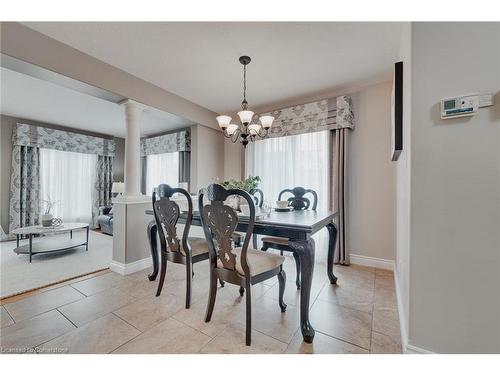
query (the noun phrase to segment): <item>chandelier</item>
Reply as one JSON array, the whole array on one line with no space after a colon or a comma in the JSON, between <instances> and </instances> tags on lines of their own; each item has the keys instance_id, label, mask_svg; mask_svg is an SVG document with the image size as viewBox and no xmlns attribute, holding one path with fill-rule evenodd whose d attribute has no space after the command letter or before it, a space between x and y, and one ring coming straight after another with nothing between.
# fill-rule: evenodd
<instances>
[{"instance_id":1,"label":"chandelier","mask_svg":"<svg viewBox=\"0 0 500 375\"><path fill-rule=\"evenodd\" d=\"M246 67L251 62L251 58L248 56L240 56L239 61L243 66L243 100L241 104L242 110L238 114L241 124L237 124L231 123L232 117L225 115L223 115L216 117L217 122L222 130L225 137L230 139L234 144L238 141L246 148L247 144L251 141L253 142L257 137L261 138L265 138L274 120L274 116L261 116L259 119L261 124L255 123L251 123L255 112L248 110L248 103L246 99Z\"/></svg>"}]
</instances>

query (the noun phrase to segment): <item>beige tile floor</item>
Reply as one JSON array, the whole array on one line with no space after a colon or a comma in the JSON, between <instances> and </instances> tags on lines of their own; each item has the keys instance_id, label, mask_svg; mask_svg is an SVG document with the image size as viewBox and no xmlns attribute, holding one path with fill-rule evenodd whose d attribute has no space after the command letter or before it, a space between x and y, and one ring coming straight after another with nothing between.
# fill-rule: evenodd
<instances>
[{"instance_id":1,"label":"beige tile floor","mask_svg":"<svg viewBox=\"0 0 500 375\"><path fill-rule=\"evenodd\" d=\"M185 283L183 266L169 263L167 279L161 297L155 297L157 283L149 281L146 276L149 269L125 277L109 272L101 272L95 276L69 282L34 293L2 302L1 311L0 345L2 352L75 353L401 353L401 345L393 272L358 266L335 266L334 271L339 278L337 286L328 283L325 264L316 263L311 296L310 317L317 334L313 344L304 344L299 328L299 293L294 286L295 268L293 258L286 258L285 267L288 278L285 295L288 306L286 313L281 313L277 303L278 291L277 279L271 279L252 288L253 326L251 347L245 346L245 299L240 297L236 286L228 285L218 289L216 304L211 323L204 322L208 285L208 266L204 263L195 265L191 310L184 309Z\"/></svg>"}]
</instances>

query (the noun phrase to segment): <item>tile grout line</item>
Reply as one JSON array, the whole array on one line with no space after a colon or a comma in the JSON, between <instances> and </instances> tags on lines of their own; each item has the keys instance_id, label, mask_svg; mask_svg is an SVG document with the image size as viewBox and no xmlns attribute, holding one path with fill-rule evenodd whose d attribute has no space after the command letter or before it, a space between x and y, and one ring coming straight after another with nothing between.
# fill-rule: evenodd
<instances>
[{"instance_id":1,"label":"tile grout line","mask_svg":"<svg viewBox=\"0 0 500 375\"><path fill-rule=\"evenodd\" d=\"M106 353L109 354L110 354L117 350L121 347L125 345L133 340L139 336L144 333L144 332L138 329L138 328L131 324L112 312L110 314L114 315L115 316L127 324L131 326L136 329L139 333L139 334L135 336L123 343L117 347Z\"/></svg>"},{"instance_id":2,"label":"tile grout line","mask_svg":"<svg viewBox=\"0 0 500 375\"><path fill-rule=\"evenodd\" d=\"M171 318L172 319L198 332L211 339L215 338L216 337L211 338L213 337L193 327L188 324L177 319L172 315L171 317L167 319L167 320Z\"/></svg>"},{"instance_id":3,"label":"tile grout line","mask_svg":"<svg viewBox=\"0 0 500 375\"><path fill-rule=\"evenodd\" d=\"M42 315L50 312L56 310L62 314L63 315L58 309L67 305L83 300L86 297L70 302L64 304L50 309L36 314L27 318L19 320L17 322L12 318L15 322L15 324L16 324L33 319ZM6 310L8 313L7 309Z\"/></svg>"},{"instance_id":4,"label":"tile grout line","mask_svg":"<svg viewBox=\"0 0 500 375\"><path fill-rule=\"evenodd\" d=\"M5 307L5 306L2 305L3 309L5 310L8 315L12 320L14 323L15 324L17 323L14 319L10 313Z\"/></svg>"},{"instance_id":5,"label":"tile grout line","mask_svg":"<svg viewBox=\"0 0 500 375\"><path fill-rule=\"evenodd\" d=\"M352 345L369 352L370 350L364 347L354 343L350 342L345 339L338 337L332 335L322 331L318 330L315 331L319 332L324 335L339 341L341 341L350 345Z\"/></svg>"},{"instance_id":6,"label":"tile grout line","mask_svg":"<svg viewBox=\"0 0 500 375\"><path fill-rule=\"evenodd\" d=\"M83 298L87 298L89 296L79 290L72 285L74 284L72 284L67 285L79 293L85 297ZM83 281L85 281L84 279Z\"/></svg>"},{"instance_id":7,"label":"tile grout line","mask_svg":"<svg viewBox=\"0 0 500 375\"><path fill-rule=\"evenodd\" d=\"M76 327L74 328L79 328L76 324L69 319L66 315L59 310L59 308L54 309L57 311L65 318L73 325Z\"/></svg>"},{"instance_id":8,"label":"tile grout line","mask_svg":"<svg viewBox=\"0 0 500 375\"><path fill-rule=\"evenodd\" d=\"M71 285L65 285L60 287L52 289L32 295L26 297L17 301L11 302L5 305L2 305L4 308L9 314L14 321L16 323L31 319L38 316L51 311L56 310L67 305L80 301L89 297L72 287L72 289L78 292L82 297L73 301L67 302L45 311L36 314L30 317L23 319L22 319L17 322L15 321L5 306L11 304L16 303L25 299L36 296L43 295L43 293L46 293L51 291L60 289L66 287L71 287Z\"/></svg>"},{"instance_id":9,"label":"tile grout line","mask_svg":"<svg viewBox=\"0 0 500 375\"><path fill-rule=\"evenodd\" d=\"M58 338L63 336L68 333L74 331L74 330L70 330L72 331L62 333L59 335L41 343L33 347L34 351L35 349L36 354L39 354L37 348L45 344ZM78 327L68 318L56 308L49 311L53 311L55 310L57 311L67 320L74 326L75 326L75 329L76 329L80 328Z\"/></svg>"},{"instance_id":10,"label":"tile grout line","mask_svg":"<svg viewBox=\"0 0 500 375\"><path fill-rule=\"evenodd\" d=\"M140 332L141 334L149 330L149 329L145 331L140 330L140 329L131 323L127 321L123 318L116 314L115 313L115 312L124 307L128 305L126 305L121 307L120 308L108 313L113 315L127 324L131 326ZM154 327L155 326L151 327L150 328L150 329ZM158 323L159 324L162 322ZM105 314L104 316L106 316Z\"/></svg>"}]
</instances>

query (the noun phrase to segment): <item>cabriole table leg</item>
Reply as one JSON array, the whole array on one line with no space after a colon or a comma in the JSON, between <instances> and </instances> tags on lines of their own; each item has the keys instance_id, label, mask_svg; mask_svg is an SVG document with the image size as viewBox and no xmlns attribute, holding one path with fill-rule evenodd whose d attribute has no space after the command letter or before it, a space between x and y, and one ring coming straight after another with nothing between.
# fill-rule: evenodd
<instances>
[{"instance_id":1,"label":"cabriole table leg","mask_svg":"<svg viewBox=\"0 0 500 375\"><path fill-rule=\"evenodd\" d=\"M327 225L327 227L329 234L329 243L327 261L327 273L331 284L336 284L338 278L334 275L333 270L334 258L336 246L337 233L337 229L335 224L331 223Z\"/></svg>"},{"instance_id":2,"label":"cabriole table leg","mask_svg":"<svg viewBox=\"0 0 500 375\"><path fill-rule=\"evenodd\" d=\"M300 326L304 341L311 344L314 338L315 332L309 320L309 313L310 297L313 273L314 271L315 249L314 239L310 238L306 240L290 240L289 243L295 254L299 255L301 272L301 287L300 291L301 295L300 302Z\"/></svg>"}]
</instances>

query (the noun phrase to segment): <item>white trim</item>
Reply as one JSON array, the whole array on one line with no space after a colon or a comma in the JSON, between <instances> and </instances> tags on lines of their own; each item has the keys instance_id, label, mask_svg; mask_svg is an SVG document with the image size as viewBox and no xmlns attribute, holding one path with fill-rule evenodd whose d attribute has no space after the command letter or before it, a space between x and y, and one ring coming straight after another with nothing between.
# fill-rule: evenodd
<instances>
[{"instance_id":1,"label":"white trim","mask_svg":"<svg viewBox=\"0 0 500 375\"><path fill-rule=\"evenodd\" d=\"M128 275L142 270L150 267L152 263L151 258L146 258L130 263L122 263L115 261L111 261L109 268L113 271L121 275Z\"/></svg>"},{"instance_id":2,"label":"white trim","mask_svg":"<svg viewBox=\"0 0 500 375\"><path fill-rule=\"evenodd\" d=\"M404 351L407 354L437 354L437 353L430 351L427 350L410 344L406 344Z\"/></svg>"},{"instance_id":3,"label":"white trim","mask_svg":"<svg viewBox=\"0 0 500 375\"><path fill-rule=\"evenodd\" d=\"M385 259L371 257L360 255L354 254L350 254L350 263L360 265L389 270L394 270L394 261Z\"/></svg>"},{"instance_id":4,"label":"white trim","mask_svg":"<svg viewBox=\"0 0 500 375\"><path fill-rule=\"evenodd\" d=\"M394 278L396 294L397 303L400 326L401 341L404 354L437 354L433 352L410 344L409 345L408 338L408 333L406 329L406 319L404 313L402 301L401 291L399 283L398 273L396 269L394 271Z\"/></svg>"},{"instance_id":5,"label":"white trim","mask_svg":"<svg viewBox=\"0 0 500 375\"><path fill-rule=\"evenodd\" d=\"M394 269L394 277L396 296L398 311L400 326L401 341L403 350L404 353L408 353L408 334L406 330L406 321L403 306L400 286L399 285L399 281L397 269Z\"/></svg>"}]
</instances>

